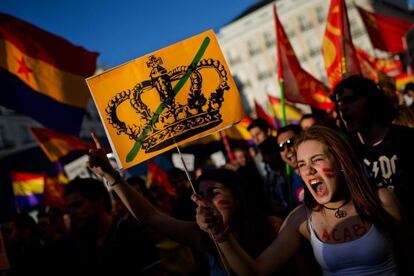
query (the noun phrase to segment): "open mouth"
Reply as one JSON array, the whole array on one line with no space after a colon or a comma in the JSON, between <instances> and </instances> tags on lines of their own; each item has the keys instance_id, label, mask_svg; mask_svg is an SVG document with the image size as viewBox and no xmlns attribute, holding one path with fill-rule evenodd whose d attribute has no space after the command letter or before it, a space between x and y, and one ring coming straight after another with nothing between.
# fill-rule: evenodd
<instances>
[{"instance_id":1,"label":"open mouth","mask_svg":"<svg viewBox=\"0 0 414 276\"><path fill-rule=\"evenodd\" d=\"M325 191L325 187L326 188L322 181L321 181L317 179L313 179L315 180L311 180L310 183L311 187L314 191L316 193L319 195L323 195Z\"/></svg>"}]
</instances>

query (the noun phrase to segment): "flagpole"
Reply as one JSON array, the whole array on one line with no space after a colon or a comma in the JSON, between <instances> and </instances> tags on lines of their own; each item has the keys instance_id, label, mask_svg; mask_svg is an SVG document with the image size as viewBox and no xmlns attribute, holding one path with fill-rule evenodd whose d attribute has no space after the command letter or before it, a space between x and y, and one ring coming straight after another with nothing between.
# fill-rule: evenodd
<instances>
[{"instance_id":1,"label":"flagpole","mask_svg":"<svg viewBox=\"0 0 414 276\"><path fill-rule=\"evenodd\" d=\"M193 193L193 194L197 194L197 193L194 186L190 176L185 162L179 147L175 141L174 137L173 139L176 146L176 148L178 152L182 163L184 168L185 173L192 189Z\"/></svg>"},{"instance_id":2,"label":"flagpole","mask_svg":"<svg viewBox=\"0 0 414 276\"><path fill-rule=\"evenodd\" d=\"M230 146L229 142L224 131L225 130L221 130L220 132L219 130L220 135L226 151L229 159L231 162L235 160L235 158Z\"/></svg>"},{"instance_id":3,"label":"flagpole","mask_svg":"<svg viewBox=\"0 0 414 276\"><path fill-rule=\"evenodd\" d=\"M341 60L341 71L342 79L344 79L344 78L347 73L346 54L345 39L344 33L343 33L342 34L341 39L341 49L342 53ZM347 18L347 8L345 2L346 1L341 1L341 8L344 9L345 9L346 15ZM344 23L345 17L343 13L341 13L342 18L342 33L344 28ZM347 27L349 32L349 27L351 26L347 25ZM349 23L348 21L347 19L347 23Z\"/></svg>"},{"instance_id":4,"label":"flagpole","mask_svg":"<svg viewBox=\"0 0 414 276\"><path fill-rule=\"evenodd\" d=\"M409 52L407 44L406 38L405 36L400 39L402 39L402 43L405 51L405 56L407 57L407 61L406 70L408 75L412 75L411 61L411 57Z\"/></svg>"},{"instance_id":5,"label":"flagpole","mask_svg":"<svg viewBox=\"0 0 414 276\"><path fill-rule=\"evenodd\" d=\"M193 193L193 194L197 194L193 183L190 176L186 165L180 149L177 143L176 142L174 137L173 136L173 140L175 144L177 151L178 152L184 168L185 173L192 189ZM230 276L231 274L224 256L219 247L217 241L213 238L212 238L212 242L213 241L218 253L224 269L227 275ZM212 233L210 229L208 232L209 232L210 237L213 237Z\"/></svg>"},{"instance_id":6,"label":"flagpole","mask_svg":"<svg viewBox=\"0 0 414 276\"><path fill-rule=\"evenodd\" d=\"M285 98L284 93L284 84L283 77L282 79L280 75L279 77L279 88L281 100L282 110L282 126L286 126L287 125L286 112Z\"/></svg>"},{"instance_id":7,"label":"flagpole","mask_svg":"<svg viewBox=\"0 0 414 276\"><path fill-rule=\"evenodd\" d=\"M287 125L286 114L285 106L284 85L282 73L282 67L281 69L282 64L280 52L280 50L277 44L279 43L278 30L278 19L276 9L276 4L274 4L273 7L273 11L275 23L276 44L276 53L278 66L277 70L278 84L279 88L282 107L282 126L286 126Z\"/></svg>"},{"instance_id":8,"label":"flagpole","mask_svg":"<svg viewBox=\"0 0 414 276\"><path fill-rule=\"evenodd\" d=\"M276 9L276 4L273 4L273 11L275 23L276 40L276 51L278 66L277 70L278 84L279 88L282 107L282 126L286 126L287 125L286 114L285 104L284 87L284 83L282 73L282 63L281 59L280 50L277 44L279 42L278 31L278 19ZM285 168L287 176L288 204L289 210L291 210L292 206L292 191L290 178L291 174L291 169L289 165L285 163Z\"/></svg>"}]
</instances>

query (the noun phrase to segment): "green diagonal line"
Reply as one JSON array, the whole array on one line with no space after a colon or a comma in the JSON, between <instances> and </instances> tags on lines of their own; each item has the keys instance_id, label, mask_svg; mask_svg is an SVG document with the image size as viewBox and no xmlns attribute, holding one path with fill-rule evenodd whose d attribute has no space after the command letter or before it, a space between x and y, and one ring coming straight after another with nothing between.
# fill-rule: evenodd
<instances>
[{"instance_id":1,"label":"green diagonal line","mask_svg":"<svg viewBox=\"0 0 414 276\"><path fill-rule=\"evenodd\" d=\"M143 141L152 127L158 119L160 115L167 105L167 101L165 100L159 105L149 123L145 128L135 143L133 147L127 155L126 160L127 162L131 162L135 158L139 151L141 147L141 141ZM174 97L176 96L195 69L198 62L200 61L208 46L210 41L210 37L206 37L203 41L201 45L193 59L191 63L188 67L184 76L175 86L173 89Z\"/></svg>"}]
</instances>

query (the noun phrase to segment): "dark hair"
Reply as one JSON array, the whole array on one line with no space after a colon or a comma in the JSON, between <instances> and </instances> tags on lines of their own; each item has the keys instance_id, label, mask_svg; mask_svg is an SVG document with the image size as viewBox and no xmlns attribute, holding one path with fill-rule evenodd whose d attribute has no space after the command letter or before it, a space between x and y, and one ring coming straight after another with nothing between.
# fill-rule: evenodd
<instances>
[{"instance_id":1,"label":"dark hair","mask_svg":"<svg viewBox=\"0 0 414 276\"><path fill-rule=\"evenodd\" d=\"M239 203L244 204L243 196L241 191L241 187L244 183L240 176L236 172L226 169L213 169L205 172L196 179L195 185L196 190L199 190L199 184L203 181L208 180L217 182L221 184L230 189L232 193L239 202Z\"/></svg>"},{"instance_id":2,"label":"dark hair","mask_svg":"<svg viewBox=\"0 0 414 276\"><path fill-rule=\"evenodd\" d=\"M256 183L247 183L236 172L226 169L213 169L204 173L196 179L196 188L198 191L200 182L208 180L217 182L230 189L233 195L239 204L239 208L237 211L236 217L232 221L239 223L239 227L240 231L238 240L242 246L251 256L256 257L268 246L271 241L267 239L269 228L266 228L267 222L266 217L264 214L257 211L256 206L247 206L247 202L245 196L250 196L244 192L248 189L246 185L253 185ZM215 248L211 248L214 255ZM254 239L251 237L257 237Z\"/></svg>"},{"instance_id":3,"label":"dark hair","mask_svg":"<svg viewBox=\"0 0 414 276\"><path fill-rule=\"evenodd\" d=\"M377 84L371 80L361 76L357 75L353 75L347 78L346 78L337 84L333 91L333 96L331 97L334 102L336 102L336 96L342 93L346 89L353 91L358 96L364 97L368 101L366 101L368 112L374 115L377 122L384 125L388 125L393 121L397 114L396 110L392 103L391 99L387 96Z\"/></svg>"},{"instance_id":4,"label":"dark hair","mask_svg":"<svg viewBox=\"0 0 414 276\"><path fill-rule=\"evenodd\" d=\"M304 120L309 118L313 118L315 119L317 118L315 114L309 113L305 114L304 113L300 119L300 122Z\"/></svg>"},{"instance_id":5,"label":"dark hair","mask_svg":"<svg viewBox=\"0 0 414 276\"><path fill-rule=\"evenodd\" d=\"M340 136L335 131L323 126L313 126L298 135L295 141L295 151L303 143L310 140L318 141L326 146L329 152L337 163L340 175L342 176L340 189L346 192L346 196L353 200L356 209L361 218L380 225L387 228L392 220L390 216L383 208L379 198L373 186L367 180L358 162L350 145ZM309 208L318 211L321 207L311 195L306 202ZM307 189L306 184L304 189Z\"/></svg>"},{"instance_id":6,"label":"dark hair","mask_svg":"<svg viewBox=\"0 0 414 276\"><path fill-rule=\"evenodd\" d=\"M278 129L276 139L278 139L281 134L286 132L288 131L292 131L295 135L299 134L302 130L302 128L298 125L292 124L288 124L290 125L287 125Z\"/></svg>"},{"instance_id":7,"label":"dark hair","mask_svg":"<svg viewBox=\"0 0 414 276\"><path fill-rule=\"evenodd\" d=\"M262 118L256 118L248 125L247 129L249 132L252 128L257 127L261 129L262 131L266 132L270 131L268 130L273 128L272 127L267 121Z\"/></svg>"},{"instance_id":8,"label":"dark hair","mask_svg":"<svg viewBox=\"0 0 414 276\"><path fill-rule=\"evenodd\" d=\"M258 148L263 157L263 162L268 164L274 170L283 169L284 164L280 156L279 149L279 143L277 142L277 138L272 136L268 136L263 142L258 145Z\"/></svg>"},{"instance_id":9,"label":"dark hair","mask_svg":"<svg viewBox=\"0 0 414 276\"><path fill-rule=\"evenodd\" d=\"M65 196L66 196L72 193L77 192L83 197L87 199L92 202L96 202L100 199L103 199L103 205L104 209L107 213L111 213L112 206L110 197L109 193L106 188L102 182L96 179L92 178L81 178L77 177L68 183L65 187Z\"/></svg>"},{"instance_id":10,"label":"dark hair","mask_svg":"<svg viewBox=\"0 0 414 276\"><path fill-rule=\"evenodd\" d=\"M409 90L410 91L413 91L414 93L414 83L412 82L410 82L406 84L404 88L404 93L407 94Z\"/></svg>"},{"instance_id":11,"label":"dark hair","mask_svg":"<svg viewBox=\"0 0 414 276\"><path fill-rule=\"evenodd\" d=\"M139 186L137 187L142 188L142 186L145 186L145 181L142 177L138 176L132 176L127 179L127 183L132 186Z\"/></svg>"}]
</instances>

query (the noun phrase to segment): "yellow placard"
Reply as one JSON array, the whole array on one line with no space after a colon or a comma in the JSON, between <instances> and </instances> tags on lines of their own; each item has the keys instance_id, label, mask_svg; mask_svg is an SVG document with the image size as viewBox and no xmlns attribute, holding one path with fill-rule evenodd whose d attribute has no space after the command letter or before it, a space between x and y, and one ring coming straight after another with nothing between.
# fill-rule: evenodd
<instances>
[{"instance_id":1,"label":"yellow placard","mask_svg":"<svg viewBox=\"0 0 414 276\"><path fill-rule=\"evenodd\" d=\"M127 63L121 66L109 70L99 75L86 79L120 168L128 168L166 151L185 142L192 141L217 131L237 122L244 116L242 104L238 92L213 31L210 30Z\"/></svg>"}]
</instances>

